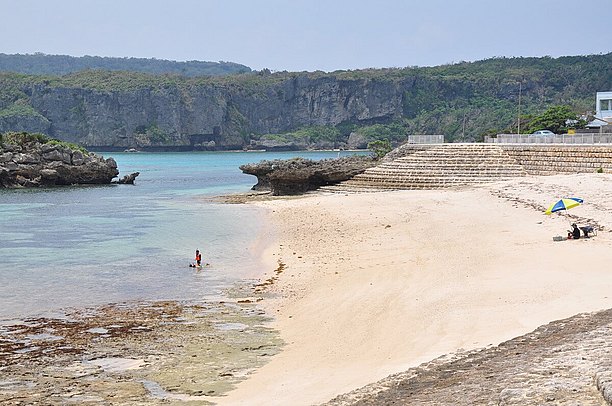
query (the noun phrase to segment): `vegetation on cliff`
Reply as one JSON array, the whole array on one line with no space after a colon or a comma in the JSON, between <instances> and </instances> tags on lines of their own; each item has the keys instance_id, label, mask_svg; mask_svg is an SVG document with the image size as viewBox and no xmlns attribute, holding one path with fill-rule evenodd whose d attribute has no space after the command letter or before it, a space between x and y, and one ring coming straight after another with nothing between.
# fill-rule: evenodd
<instances>
[{"instance_id":1,"label":"vegetation on cliff","mask_svg":"<svg viewBox=\"0 0 612 406\"><path fill-rule=\"evenodd\" d=\"M16 145L22 147L24 147L32 143L46 144L57 147L81 152L86 154L90 153L83 147L73 143L58 140L39 133L17 132L9 132L4 134L0 134L0 148L2 148L4 144Z\"/></svg>"},{"instance_id":2,"label":"vegetation on cliff","mask_svg":"<svg viewBox=\"0 0 612 406\"><path fill-rule=\"evenodd\" d=\"M0 71L40 75L63 75L84 70L93 69L116 71L131 71L155 74L177 74L185 76L216 75L223 75L250 72L250 67L230 62L222 62L190 61L182 62L149 58L125 58L90 56L76 57L65 55L49 55L41 53L29 54L6 54L0 53Z\"/></svg>"},{"instance_id":3,"label":"vegetation on cliff","mask_svg":"<svg viewBox=\"0 0 612 406\"><path fill-rule=\"evenodd\" d=\"M531 131L530 121L552 108L577 115L594 111L595 92L612 89L612 53L599 55L552 58L499 58L441 66L326 72L271 72L267 70L224 76L151 75L139 72L83 71L61 76L35 76L12 73L0 73L0 131L23 130L43 132L57 138L92 146L136 147L173 146L220 149L235 148L323 148L364 147L371 141L386 140L395 145L401 143L411 134L444 134L447 141L479 140L484 135L517 131L519 118L518 105L521 100L521 130ZM535 120L533 126L544 125Z\"/></svg>"}]
</instances>

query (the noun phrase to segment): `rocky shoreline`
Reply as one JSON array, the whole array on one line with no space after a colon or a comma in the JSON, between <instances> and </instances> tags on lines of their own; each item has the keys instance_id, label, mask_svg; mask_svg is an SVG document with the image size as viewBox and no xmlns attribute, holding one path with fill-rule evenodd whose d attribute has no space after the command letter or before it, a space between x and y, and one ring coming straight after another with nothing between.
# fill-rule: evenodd
<instances>
[{"instance_id":1,"label":"rocky shoreline","mask_svg":"<svg viewBox=\"0 0 612 406\"><path fill-rule=\"evenodd\" d=\"M355 156L327 159L317 161L301 158L296 158L285 160L265 160L258 163L243 165L239 166L243 173L257 176L257 184L251 189L261 191L270 191L273 196L296 195L315 190L321 186L332 185L347 180L373 166L377 164L378 160L371 156Z\"/></svg>"},{"instance_id":2,"label":"rocky shoreline","mask_svg":"<svg viewBox=\"0 0 612 406\"><path fill-rule=\"evenodd\" d=\"M0 139L0 188L11 188L85 184L110 184L113 178L119 174L116 161L112 158L107 159L73 145L49 139L39 134L19 133L10 133L3 135Z\"/></svg>"},{"instance_id":3,"label":"rocky shoreline","mask_svg":"<svg viewBox=\"0 0 612 406\"><path fill-rule=\"evenodd\" d=\"M254 286L248 283L231 289L225 301L193 302L166 301L122 303L67 311L60 316L38 317L0 321L0 403L60 405L81 403L96 404L167 404L172 401L195 402L189 404L211 404L215 397L222 395L277 352L282 345L277 332L267 326L269 317L256 307L256 300L252 298Z\"/></svg>"}]
</instances>

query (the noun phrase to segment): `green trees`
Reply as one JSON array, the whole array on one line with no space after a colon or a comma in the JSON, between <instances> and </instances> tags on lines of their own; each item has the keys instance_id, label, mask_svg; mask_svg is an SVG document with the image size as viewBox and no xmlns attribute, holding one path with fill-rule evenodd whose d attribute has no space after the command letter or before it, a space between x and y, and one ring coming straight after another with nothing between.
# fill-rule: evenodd
<instances>
[{"instance_id":1,"label":"green trees","mask_svg":"<svg viewBox=\"0 0 612 406\"><path fill-rule=\"evenodd\" d=\"M383 157L392 150L391 143L387 140L378 140L376 141L370 142L367 146L369 150L373 152L378 159L382 158Z\"/></svg>"},{"instance_id":2,"label":"green trees","mask_svg":"<svg viewBox=\"0 0 612 406\"><path fill-rule=\"evenodd\" d=\"M566 133L569 128L584 128L587 122L583 119L568 106L557 105L550 107L541 114L534 116L526 116L522 118L526 121L525 128L525 133L531 133L538 130L547 129L557 134Z\"/></svg>"},{"instance_id":3,"label":"green trees","mask_svg":"<svg viewBox=\"0 0 612 406\"><path fill-rule=\"evenodd\" d=\"M20 132L8 132L4 134L0 133L0 146L5 143L8 144L13 144L22 146L34 142L44 144L57 145L74 150L78 150L86 154L89 152L86 149L80 145L51 138L43 134L38 133Z\"/></svg>"},{"instance_id":4,"label":"green trees","mask_svg":"<svg viewBox=\"0 0 612 406\"><path fill-rule=\"evenodd\" d=\"M32 142L46 143L52 140L45 135L37 133L19 132L8 132L4 134L3 133L0 139L3 143L22 145Z\"/></svg>"},{"instance_id":5,"label":"green trees","mask_svg":"<svg viewBox=\"0 0 612 406\"><path fill-rule=\"evenodd\" d=\"M336 143L340 141L340 131L334 127L330 126L313 126L311 127L305 127L292 132L281 134L266 134L261 136L262 139L273 140L280 142L295 142L299 144L303 143L307 144L311 143L314 144L322 142Z\"/></svg>"},{"instance_id":6,"label":"green trees","mask_svg":"<svg viewBox=\"0 0 612 406\"><path fill-rule=\"evenodd\" d=\"M0 53L0 71L13 72L40 75L63 75L84 70L99 69L114 71L129 71L156 74L174 74L186 76L212 75L216 76L246 73L252 71L249 67L235 63L222 61L218 62L192 61L181 62L151 58L123 58L90 56L76 57L64 55L47 55L42 53L28 54L6 54Z\"/></svg>"},{"instance_id":7,"label":"green trees","mask_svg":"<svg viewBox=\"0 0 612 406\"><path fill-rule=\"evenodd\" d=\"M404 122L398 121L387 124L377 124L361 127L355 130L355 131L369 141L373 141L384 140L388 142L398 142L400 143L405 142L408 131Z\"/></svg>"}]
</instances>

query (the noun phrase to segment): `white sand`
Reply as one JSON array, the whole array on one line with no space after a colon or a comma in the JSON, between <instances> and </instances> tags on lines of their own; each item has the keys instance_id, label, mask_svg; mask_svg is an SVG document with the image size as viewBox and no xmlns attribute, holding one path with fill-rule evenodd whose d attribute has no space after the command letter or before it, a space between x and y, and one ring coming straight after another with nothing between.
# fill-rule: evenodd
<instances>
[{"instance_id":1,"label":"white sand","mask_svg":"<svg viewBox=\"0 0 612 406\"><path fill-rule=\"evenodd\" d=\"M336 396L447 353L494 345L530 331L552 320L612 307L612 176L603 174L532 177L470 189L435 191L407 191L352 195L319 195L296 199L257 203L269 208L270 220L277 225L277 241L266 251L270 277L278 259L288 266L273 287L279 298L265 300L263 306L278 318L274 324L287 344L279 354L225 397L218 399L219 404L272 405L306 405L324 402ZM552 236L567 234L569 219L558 215L547 216L524 202L543 207L566 195L583 197L586 203L565 213L595 220L607 229L596 237L586 240L553 242Z\"/></svg>"}]
</instances>

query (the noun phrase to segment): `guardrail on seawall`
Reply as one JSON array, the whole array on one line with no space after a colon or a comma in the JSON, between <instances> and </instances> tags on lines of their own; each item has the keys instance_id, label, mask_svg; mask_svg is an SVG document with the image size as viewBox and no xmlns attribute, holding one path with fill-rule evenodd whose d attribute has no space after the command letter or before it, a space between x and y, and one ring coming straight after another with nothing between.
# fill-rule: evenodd
<instances>
[{"instance_id":1,"label":"guardrail on seawall","mask_svg":"<svg viewBox=\"0 0 612 406\"><path fill-rule=\"evenodd\" d=\"M425 134L423 135L408 135L407 139L407 143L414 144L433 144L444 143L444 135L433 135Z\"/></svg>"},{"instance_id":2,"label":"guardrail on seawall","mask_svg":"<svg viewBox=\"0 0 612 406\"><path fill-rule=\"evenodd\" d=\"M528 144L608 144L612 143L612 134L608 133L603 134L589 133L579 133L575 134L564 134L552 136L547 136L527 134L498 134L497 137L485 136L483 141L486 143L505 143Z\"/></svg>"}]
</instances>

